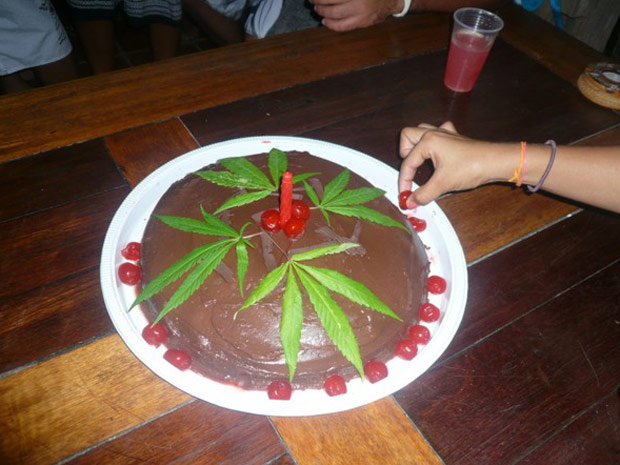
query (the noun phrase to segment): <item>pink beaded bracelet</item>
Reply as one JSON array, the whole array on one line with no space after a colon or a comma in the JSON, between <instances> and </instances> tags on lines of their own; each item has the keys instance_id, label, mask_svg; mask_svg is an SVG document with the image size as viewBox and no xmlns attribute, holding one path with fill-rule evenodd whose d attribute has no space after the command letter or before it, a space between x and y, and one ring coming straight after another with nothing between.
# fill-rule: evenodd
<instances>
[{"instance_id":1,"label":"pink beaded bracelet","mask_svg":"<svg viewBox=\"0 0 620 465\"><path fill-rule=\"evenodd\" d=\"M557 143L553 140L549 140L544 143L551 146L551 153L549 161L547 166L545 170L538 183L534 187L530 186L527 186L528 190L533 193L538 191L542 186L549 174L552 168L555 158L557 150Z\"/></svg>"}]
</instances>

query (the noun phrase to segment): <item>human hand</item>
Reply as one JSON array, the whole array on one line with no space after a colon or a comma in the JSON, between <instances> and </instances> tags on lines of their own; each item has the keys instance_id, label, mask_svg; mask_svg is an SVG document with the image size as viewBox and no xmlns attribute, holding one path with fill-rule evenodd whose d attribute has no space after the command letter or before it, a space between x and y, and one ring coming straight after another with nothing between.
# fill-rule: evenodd
<instances>
[{"instance_id":1,"label":"human hand","mask_svg":"<svg viewBox=\"0 0 620 465\"><path fill-rule=\"evenodd\" d=\"M382 22L388 17L395 13L399 13L403 7L403 0L308 0L312 3L317 14L323 17L323 25L332 30L340 32L365 27Z\"/></svg>"},{"instance_id":2,"label":"human hand","mask_svg":"<svg viewBox=\"0 0 620 465\"><path fill-rule=\"evenodd\" d=\"M425 205L447 192L458 190L471 189L491 180L488 176L488 167L492 165L492 160L488 159L490 143L473 140L458 134L452 122L446 122L439 127L421 123L418 127L406 127L401 132L399 154L404 160L401 166L399 176L399 192L411 190L413 179L417 170L427 159L431 159L435 170L428 182L414 191L407 201L407 205L411 208L418 204Z\"/></svg>"}]
</instances>

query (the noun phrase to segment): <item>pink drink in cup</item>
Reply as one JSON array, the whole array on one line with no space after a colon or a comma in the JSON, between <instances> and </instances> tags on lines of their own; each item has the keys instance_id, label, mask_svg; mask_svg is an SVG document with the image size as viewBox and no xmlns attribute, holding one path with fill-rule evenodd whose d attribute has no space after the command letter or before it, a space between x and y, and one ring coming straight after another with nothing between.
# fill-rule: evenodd
<instances>
[{"instance_id":1,"label":"pink drink in cup","mask_svg":"<svg viewBox=\"0 0 620 465\"><path fill-rule=\"evenodd\" d=\"M503 26L503 21L497 16L485 10L474 8L461 8L454 13L454 23L444 80L444 84L450 89L457 92L467 92L471 91L485 62L497 34Z\"/></svg>"}]
</instances>

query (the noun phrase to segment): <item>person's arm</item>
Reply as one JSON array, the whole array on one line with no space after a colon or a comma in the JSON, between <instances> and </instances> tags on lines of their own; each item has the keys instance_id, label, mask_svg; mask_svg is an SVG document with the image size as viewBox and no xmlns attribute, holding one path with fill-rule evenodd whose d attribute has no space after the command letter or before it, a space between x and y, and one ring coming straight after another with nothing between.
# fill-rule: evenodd
<instances>
[{"instance_id":1,"label":"person's arm","mask_svg":"<svg viewBox=\"0 0 620 465\"><path fill-rule=\"evenodd\" d=\"M427 183L412 193L408 200L408 205L426 204L447 192L474 188L490 182L507 181L513 177L520 164L521 148L520 143L497 143L474 140L459 135L451 123L445 123L439 128L424 124L414 128L404 128L401 133L400 155L404 158L399 177L399 191L411 190L412 181L417 169L425 160L430 159L434 164L435 172ZM551 169L541 189L561 196L620 213L620 146L592 147L559 146ZM537 184L543 175L550 161L551 146L543 144L529 144L525 165L522 170L522 183L533 186Z\"/></svg>"},{"instance_id":2,"label":"person's arm","mask_svg":"<svg viewBox=\"0 0 620 465\"><path fill-rule=\"evenodd\" d=\"M323 25L335 31L344 31L368 26L379 23L394 14L401 13L405 5L404 0L309 0L314 6L315 12L323 18ZM490 9L499 7L509 0L412 0L409 11L413 12L436 11L452 11L465 6L472 6Z\"/></svg>"}]
</instances>

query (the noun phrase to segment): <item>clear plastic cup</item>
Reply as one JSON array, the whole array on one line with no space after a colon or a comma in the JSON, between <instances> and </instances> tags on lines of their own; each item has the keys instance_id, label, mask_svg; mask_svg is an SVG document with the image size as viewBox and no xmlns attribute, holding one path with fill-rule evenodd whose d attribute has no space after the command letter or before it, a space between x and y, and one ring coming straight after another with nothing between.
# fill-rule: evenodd
<instances>
[{"instance_id":1,"label":"clear plastic cup","mask_svg":"<svg viewBox=\"0 0 620 465\"><path fill-rule=\"evenodd\" d=\"M504 26L503 20L498 16L486 10L468 7L456 10L453 16L454 22L444 80L444 84L450 89L457 92L468 92L472 90L498 33Z\"/></svg>"}]
</instances>

